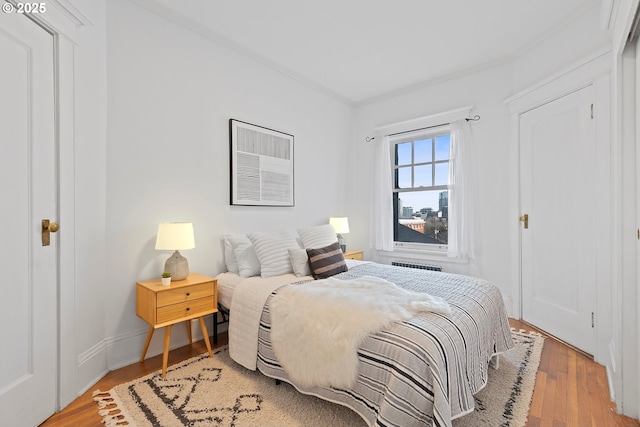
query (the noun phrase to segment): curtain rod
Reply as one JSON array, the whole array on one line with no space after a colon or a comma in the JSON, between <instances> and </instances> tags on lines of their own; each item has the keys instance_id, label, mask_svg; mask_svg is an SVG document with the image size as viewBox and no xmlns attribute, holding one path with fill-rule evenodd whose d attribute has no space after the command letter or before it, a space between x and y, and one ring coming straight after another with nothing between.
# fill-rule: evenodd
<instances>
[{"instance_id":1,"label":"curtain rod","mask_svg":"<svg viewBox=\"0 0 640 427\"><path fill-rule=\"evenodd\" d=\"M430 126L417 129L407 130L408 131L399 132L387 135L388 136L394 136L417 131L422 130L438 127L448 124L449 123L445 123L437 125L431 126ZM474 117L470 118L465 118L466 122L473 121L477 121L481 120L479 115L475 115ZM365 140L366 142L370 142L374 140L376 138L374 137L366 137Z\"/></svg>"}]
</instances>

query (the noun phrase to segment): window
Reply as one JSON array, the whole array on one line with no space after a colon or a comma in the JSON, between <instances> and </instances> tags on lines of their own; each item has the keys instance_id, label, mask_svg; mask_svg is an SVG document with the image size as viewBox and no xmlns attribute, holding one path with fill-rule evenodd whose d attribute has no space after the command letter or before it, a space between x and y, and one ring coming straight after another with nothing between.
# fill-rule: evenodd
<instances>
[{"instance_id":1,"label":"window","mask_svg":"<svg viewBox=\"0 0 640 427\"><path fill-rule=\"evenodd\" d=\"M450 133L448 126L398 135L391 140L393 167L392 171L393 189L393 238L396 246L421 247L428 245L446 246L448 242L448 212L450 141Z\"/></svg>"},{"instance_id":2,"label":"window","mask_svg":"<svg viewBox=\"0 0 640 427\"><path fill-rule=\"evenodd\" d=\"M476 198L474 188L475 178L475 152L468 119L472 107L458 109L387 125L374 129L381 143L376 145L374 166L378 172L374 174L373 184L374 188L371 213L373 223L372 236L374 240L374 247L385 255L392 256L393 251L401 248L409 251L446 253L448 258L470 259L474 257L475 214ZM414 216L418 212L427 216L428 222L412 224L416 229L422 227L423 232L418 241L403 237L403 233L418 237L415 233L407 231L408 227L401 224L401 216ZM430 225L433 224L433 236L429 236Z\"/></svg>"}]
</instances>

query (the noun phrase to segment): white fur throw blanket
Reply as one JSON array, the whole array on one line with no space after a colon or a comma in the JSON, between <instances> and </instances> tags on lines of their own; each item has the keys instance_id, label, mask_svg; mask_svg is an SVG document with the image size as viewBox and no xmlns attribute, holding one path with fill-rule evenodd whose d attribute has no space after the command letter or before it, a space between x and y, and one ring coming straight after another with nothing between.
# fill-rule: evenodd
<instances>
[{"instance_id":1,"label":"white fur throw blanket","mask_svg":"<svg viewBox=\"0 0 640 427\"><path fill-rule=\"evenodd\" d=\"M426 294L409 292L384 279L367 276L351 280L342 280L331 278L283 288L273 297L270 304L271 322L271 339L276 356L289 377L295 384L303 387L316 386L330 386L338 388L350 388L357 379L358 363L357 349L368 334L378 331L397 321L407 320L419 312L427 311L450 314L450 307L443 299Z\"/></svg>"}]
</instances>

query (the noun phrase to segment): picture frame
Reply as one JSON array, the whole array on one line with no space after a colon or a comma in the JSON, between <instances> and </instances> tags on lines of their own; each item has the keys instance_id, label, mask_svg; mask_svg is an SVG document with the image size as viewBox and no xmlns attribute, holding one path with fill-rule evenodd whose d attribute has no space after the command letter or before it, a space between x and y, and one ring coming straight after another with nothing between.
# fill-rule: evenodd
<instances>
[{"instance_id":1,"label":"picture frame","mask_svg":"<svg viewBox=\"0 0 640 427\"><path fill-rule=\"evenodd\" d=\"M277 206L290 207L294 206L294 136L286 133L234 119L229 119L230 148L230 204L246 206Z\"/></svg>"}]
</instances>

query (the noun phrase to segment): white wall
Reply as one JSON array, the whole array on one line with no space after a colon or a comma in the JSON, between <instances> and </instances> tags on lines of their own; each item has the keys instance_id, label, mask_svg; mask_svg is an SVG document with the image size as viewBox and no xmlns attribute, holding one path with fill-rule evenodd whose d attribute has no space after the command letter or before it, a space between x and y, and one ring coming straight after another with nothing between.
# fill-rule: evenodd
<instances>
[{"instance_id":1,"label":"white wall","mask_svg":"<svg viewBox=\"0 0 640 427\"><path fill-rule=\"evenodd\" d=\"M73 149L72 158L62 160L63 165L72 165L73 172L64 171L64 175L71 178L74 202L72 215L75 222L73 232L67 228L70 224L61 224L60 240L73 235L73 283L67 282L60 284L64 291L63 309L73 309L74 323L69 331L64 325L61 332L65 334L73 332L73 337L65 337L64 343L73 342L73 349L61 349L63 357L71 355L76 359L72 361L62 360L63 364L73 364L75 374L73 378L64 378L62 382L65 389L61 397L63 405L75 397L73 393L80 393L107 372L106 355L105 302L107 295L105 276L106 178L106 162L105 158L107 126L106 108L107 96L106 73L106 50L105 5L103 0L78 0L73 2L78 13L87 20L76 29L73 51L73 86L72 90L75 138L72 143Z\"/></svg>"},{"instance_id":2,"label":"white wall","mask_svg":"<svg viewBox=\"0 0 640 427\"><path fill-rule=\"evenodd\" d=\"M350 135L353 113L351 108L220 45L126 1L114 0L107 4L108 132L106 183L107 256L108 276L105 293L106 315L106 335L109 341L109 368L113 369L138 360L148 326L135 315L135 281L158 277L169 254L153 250L158 223L164 221L191 221L194 225L197 248L183 252L190 262L190 270L213 276L223 271L222 233L284 230L295 233L297 227L327 223L329 216L341 215L348 203L345 182L348 160L343 153ZM295 207L287 208L229 206L229 150L228 121L230 117L295 135ZM174 328L172 347L184 345L187 336L181 328ZM154 337L148 354L161 353L161 337Z\"/></svg>"},{"instance_id":3,"label":"white wall","mask_svg":"<svg viewBox=\"0 0 640 427\"><path fill-rule=\"evenodd\" d=\"M610 198L613 202L609 232L613 249L611 261L613 269L610 281L602 281L598 293L608 292L608 303L601 307L605 331L598 336L601 361L607 366L619 411L634 417L638 416L640 405L638 386L638 330L637 243L632 235L637 227L635 215L635 190L629 190L636 174L635 145L628 143L622 145L623 134L633 133L633 129L620 126L621 116L625 109L620 96L621 90L636 94L635 89L621 86L619 58L614 58L622 54L632 16L638 5L638 0L622 0L617 2L618 19L624 21L610 31L600 30L598 9L591 10L577 21L560 29L539 45L518 57L509 64L385 99L359 107L356 112L356 128L353 136L352 155L361 160L350 177L355 183L351 196L353 202L349 216L367 220L371 193L363 190L372 179L373 145L364 142L365 136L373 136L373 128L469 105L475 105L473 113L481 115L482 121L471 124L475 142L481 152L478 162L479 197L483 204L480 220L481 228L477 241L477 258L468 265L444 264L447 270L480 276L497 284L507 300L511 298L509 264L509 223L515 219L507 216L510 206L517 204L518 200L510 200L507 167L509 146L506 113L501 102L507 97L529 88L587 55L609 47L613 38L614 66L612 76L613 87L612 110L612 183ZM382 258L374 251L367 224L350 237L356 246L368 248L368 256L386 263L389 259ZM601 348L611 346L610 358Z\"/></svg>"},{"instance_id":4,"label":"white wall","mask_svg":"<svg viewBox=\"0 0 640 427\"><path fill-rule=\"evenodd\" d=\"M635 256L636 254L636 274L635 281L636 299L635 304L631 303L631 312L635 314L636 321L635 328L631 325L630 329L636 332L635 337L635 353L631 352L629 359L631 364L636 363L630 369L636 373L636 379L634 382L629 374L629 384L627 387L633 388L635 386L634 392L636 396L625 396L629 409L626 411L631 415L640 418L640 338L637 336L640 335L640 287L638 277L638 261L640 257L636 246ZM635 54L635 84L636 88L635 99L635 117L634 121L635 127L636 167L637 169L640 157L638 151L638 147L640 144L640 114L640 44L636 39ZM640 179L640 176L636 170L636 197L637 197ZM640 230L637 221L639 216L638 207L638 200L636 200L636 230Z\"/></svg>"},{"instance_id":5,"label":"white wall","mask_svg":"<svg viewBox=\"0 0 640 427\"><path fill-rule=\"evenodd\" d=\"M372 130L376 127L471 105L475 106L472 114L480 114L481 120L471 124L472 132L478 155L478 200L480 200L476 257L469 265L461 264L446 265L445 270L476 275L495 282L502 288L508 289L508 269L504 261L508 259L507 232L508 195L507 130L508 123L505 108L501 101L510 94L511 67L501 66L395 97L358 108L356 123L357 127L354 144L357 148L356 156L361 159L355 166L352 178L356 183L352 190L353 210L349 215L367 222L371 193L369 184L373 179L374 172L370 166L373 162L374 143L364 142L365 136L373 136ZM349 239L355 246L369 249L367 257L378 258L369 237L369 226L356 233L350 233ZM381 263L390 261L380 258ZM447 262L445 258L437 263ZM360 191L366 187L369 191Z\"/></svg>"},{"instance_id":6,"label":"white wall","mask_svg":"<svg viewBox=\"0 0 640 427\"><path fill-rule=\"evenodd\" d=\"M616 395L617 409L630 416L637 418L640 413L640 392L638 388L638 377L640 373L638 314L638 266L637 249L638 241L635 235L638 226L637 209L637 163L636 155L637 147L636 124L636 73L637 61L635 47L628 43L628 36L640 2L636 0L618 0L612 31L612 45L613 49L612 66L612 153L614 157L613 176L617 183L614 194L613 211L616 229L614 245L615 267L612 279L612 300L613 304L611 349L613 366L611 366L613 383L612 388Z\"/></svg>"},{"instance_id":7,"label":"white wall","mask_svg":"<svg viewBox=\"0 0 640 427\"><path fill-rule=\"evenodd\" d=\"M73 0L94 24L81 28L75 53L76 74L75 211L75 299L77 372L76 388L80 393L107 371L138 360L147 326L135 314L135 282L157 276L168 253L153 250L157 224L162 221L192 220L196 231L196 249L185 252L193 271L214 275L223 269L220 238L223 233L284 229L294 233L296 227L324 223L329 216L350 216L351 233L345 236L350 248L364 249L368 258L379 259L371 248L369 213L374 145L363 141L375 127L473 104L482 121L471 124L478 150L479 198L483 203L480 214L477 258L469 264L449 264L446 269L480 276L496 283L508 298L511 284L509 270L509 206L517 201L509 199L508 169L509 129L504 99L604 45L610 35L593 31L598 11L591 10L575 23L558 30L539 46L515 58L511 63L360 106L355 110L220 45L123 0ZM295 134L296 206L292 208L229 207L228 118L234 118ZM172 348L187 341L181 328L175 328ZM149 355L161 353L160 337L155 337ZM624 0L622 6L638 0Z\"/></svg>"},{"instance_id":8,"label":"white wall","mask_svg":"<svg viewBox=\"0 0 640 427\"><path fill-rule=\"evenodd\" d=\"M475 107L472 114L480 114L480 122L472 122L471 127L478 155L477 171L478 199L480 204L478 216L478 235L476 239L476 257L467 264L450 263L446 258L429 260L444 266L445 270L478 276L496 283L500 288L508 304L511 298L510 253L509 224L518 219L510 217L510 208L519 201L510 199L509 150L516 149L510 145L508 116L503 101L512 95L562 69L588 53L601 49L610 43L610 33L599 30L599 8L587 12L577 20L559 29L538 45L506 64L433 85L427 86L361 106L356 110L356 129L354 133L353 154L359 161L350 178L356 183L350 196L354 202L349 216L368 221L371 192L361 190L368 189L374 173L369 165L373 163L373 143L364 143L365 136L373 136L373 128L471 105ZM391 258L384 258L373 249L368 225L349 235L352 245L368 249L368 256L383 262L390 262ZM426 257L414 256L418 261Z\"/></svg>"},{"instance_id":9,"label":"white wall","mask_svg":"<svg viewBox=\"0 0 640 427\"><path fill-rule=\"evenodd\" d=\"M562 69L571 65L600 48L611 47L611 31L601 29L600 18L601 9L597 6L589 10L582 16L571 22L561 26L552 32L547 32L545 40L540 40L539 44L515 58L513 62L513 91L516 93L535 84Z\"/></svg>"}]
</instances>

